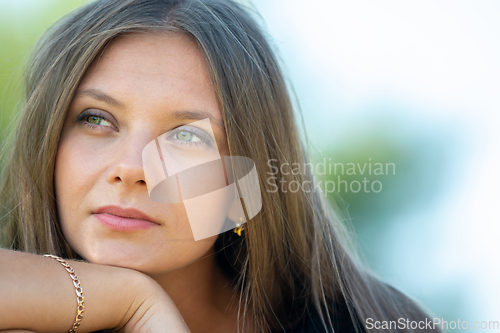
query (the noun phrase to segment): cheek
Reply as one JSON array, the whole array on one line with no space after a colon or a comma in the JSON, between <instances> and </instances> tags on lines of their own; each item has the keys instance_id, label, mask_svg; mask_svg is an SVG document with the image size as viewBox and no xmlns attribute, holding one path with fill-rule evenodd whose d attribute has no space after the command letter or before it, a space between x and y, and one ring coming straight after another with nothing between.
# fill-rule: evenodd
<instances>
[{"instance_id":1,"label":"cheek","mask_svg":"<svg viewBox=\"0 0 500 333\"><path fill-rule=\"evenodd\" d=\"M65 238L69 241L72 239L71 234L80 230L74 230L80 225L76 222L81 209L83 209L87 194L89 193L98 176L99 164L99 159L89 155L77 141L71 137L61 137L55 162L54 175L55 197L57 204L57 211L60 224Z\"/></svg>"},{"instance_id":2,"label":"cheek","mask_svg":"<svg viewBox=\"0 0 500 333\"><path fill-rule=\"evenodd\" d=\"M68 135L61 137L56 158L54 176L55 181L56 195L59 200L64 200L72 205L79 203L77 202L72 202L68 199L87 194L94 185L103 169L104 165L102 165L106 160L102 153L96 150L89 144L83 140L79 140L77 135L72 136Z\"/></svg>"}]
</instances>

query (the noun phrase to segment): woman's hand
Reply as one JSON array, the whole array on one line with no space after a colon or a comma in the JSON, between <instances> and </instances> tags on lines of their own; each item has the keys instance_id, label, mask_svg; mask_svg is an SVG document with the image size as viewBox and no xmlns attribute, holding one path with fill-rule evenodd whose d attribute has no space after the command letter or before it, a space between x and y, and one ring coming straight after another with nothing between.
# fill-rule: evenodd
<instances>
[{"instance_id":1,"label":"woman's hand","mask_svg":"<svg viewBox=\"0 0 500 333\"><path fill-rule=\"evenodd\" d=\"M144 285L146 289L141 292L137 302L134 303L122 322L116 329L121 333L132 333L163 332L190 333L190 331L177 308L171 299L163 289L152 279L144 275L144 278L148 280ZM134 307L137 310L133 311Z\"/></svg>"},{"instance_id":2,"label":"woman's hand","mask_svg":"<svg viewBox=\"0 0 500 333\"><path fill-rule=\"evenodd\" d=\"M68 261L80 279L85 300L83 319L77 332L91 332L111 328L127 333L132 332L176 332L185 333L189 331L174 303L160 285L147 275L130 269L72 261ZM32 254L0 249L0 332L5 331L68 332L75 319L76 307L75 288L65 269L55 260Z\"/></svg>"}]
</instances>

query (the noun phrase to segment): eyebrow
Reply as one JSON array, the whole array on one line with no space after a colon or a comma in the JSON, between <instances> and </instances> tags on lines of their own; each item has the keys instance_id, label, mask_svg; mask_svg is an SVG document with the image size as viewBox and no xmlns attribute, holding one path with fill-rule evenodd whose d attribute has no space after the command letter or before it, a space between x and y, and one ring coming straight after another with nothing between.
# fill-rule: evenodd
<instances>
[{"instance_id":1,"label":"eyebrow","mask_svg":"<svg viewBox=\"0 0 500 333\"><path fill-rule=\"evenodd\" d=\"M176 111L171 114L171 117L181 120L201 120L209 118L212 123L220 128L220 129L225 130L225 127L223 121L216 118L210 113L205 111L198 110L194 111ZM88 96L92 98L110 105L117 107L124 108L124 104L110 96L100 90L94 89L85 89L87 90L77 91L75 97L81 95Z\"/></svg>"},{"instance_id":2,"label":"eyebrow","mask_svg":"<svg viewBox=\"0 0 500 333\"><path fill-rule=\"evenodd\" d=\"M181 120L202 120L208 118L210 119L210 122L219 127L223 130L225 130L224 124L222 120L216 119L211 113L204 111L200 111L196 110L198 111L176 111L171 114L172 117Z\"/></svg>"},{"instance_id":3,"label":"eyebrow","mask_svg":"<svg viewBox=\"0 0 500 333\"><path fill-rule=\"evenodd\" d=\"M82 95L83 95L91 97L99 101L101 101L110 105L123 108L124 106L125 105L112 97L99 90L93 89L86 89L88 90L78 91L75 96Z\"/></svg>"}]
</instances>

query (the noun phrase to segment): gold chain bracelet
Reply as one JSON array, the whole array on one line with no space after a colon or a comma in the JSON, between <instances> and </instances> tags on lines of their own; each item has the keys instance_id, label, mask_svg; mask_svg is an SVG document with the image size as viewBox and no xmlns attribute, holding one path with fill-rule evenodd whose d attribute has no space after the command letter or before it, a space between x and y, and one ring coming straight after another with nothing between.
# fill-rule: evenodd
<instances>
[{"instance_id":1,"label":"gold chain bracelet","mask_svg":"<svg viewBox=\"0 0 500 333\"><path fill-rule=\"evenodd\" d=\"M65 260L57 256L49 254L45 254L44 257L48 257L53 259L57 261L62 264L62 265L66 270L69 274L71 278L76 291L77 299L77 313L75 321L69 333L75 333L77 328L80 326L81 321L83 317L84 306L84 302L83 291L81 286L80 281L73 269Z\"/></svg>"}]
</instances>

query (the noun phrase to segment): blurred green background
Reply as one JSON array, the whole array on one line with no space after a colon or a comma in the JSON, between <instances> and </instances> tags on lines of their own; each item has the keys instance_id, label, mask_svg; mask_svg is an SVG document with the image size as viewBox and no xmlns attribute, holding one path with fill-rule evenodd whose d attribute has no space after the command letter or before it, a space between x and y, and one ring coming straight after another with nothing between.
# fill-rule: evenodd
<instances>
[{"instance_id":1,"label":"blurred green background","mask_svg":"<svg viewBox=\"0 0 500 333\"><path fill-rule=\"evenodd\" d=\"M1 95L0 106L0 140L5 141L6 130L14 117L23 93L22 79L23 71L27 58L34 43L41 34L45 30L60 17L87 1L81 0L66 0L62 1L40 0L18 0L14 1L0 0L0 91Z\"/></svg>"}]
</instances>

